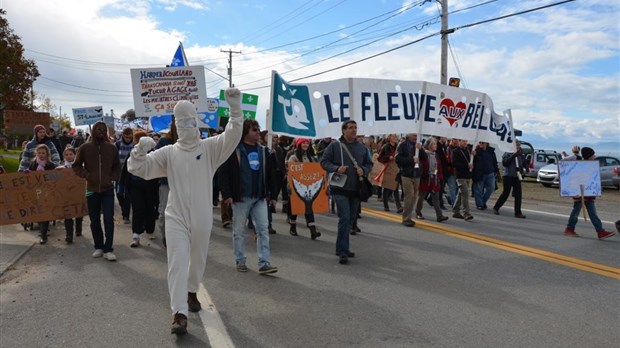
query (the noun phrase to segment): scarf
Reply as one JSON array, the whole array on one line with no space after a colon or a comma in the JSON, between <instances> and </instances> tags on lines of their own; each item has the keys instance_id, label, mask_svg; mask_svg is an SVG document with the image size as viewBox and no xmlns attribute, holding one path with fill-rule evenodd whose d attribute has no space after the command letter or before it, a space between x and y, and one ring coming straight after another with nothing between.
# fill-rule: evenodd
<instances>
[{"instance_id":1,"label":"scarf","mask_svg":"<svg viewBox=\"0 0 620 348\"><path fill-rule=\"evenodd\" d=\"M47 164L47 160L40 160L37 158L36 160L37 166L36 170L38 171L42 171L45 170L45 165Z\"/></svg>"}]
</instances>

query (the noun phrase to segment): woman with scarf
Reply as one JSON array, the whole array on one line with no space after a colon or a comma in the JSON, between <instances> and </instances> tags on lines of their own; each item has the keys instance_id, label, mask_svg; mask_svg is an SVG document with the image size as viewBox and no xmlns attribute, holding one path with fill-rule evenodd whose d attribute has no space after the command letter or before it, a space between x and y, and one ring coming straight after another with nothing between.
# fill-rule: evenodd
<instances>
[{"instance_id":1,"label":"woman with scarf","mask_svg":"<svg viewBox=\"0 0 620 348\"><path fill-rule=\"evenodd\" d=\"M439 193L443 176L441 163L439 156L436 152L437 148L437 142L435 138L431 137L426 142L424 146L427 156L427 158L421 161L421 175L419 189L420 191L416 205L416 215L417 219L424 219L424 218L421 212L425 196L429 193L436 213L437 222L442 222L449 219L448 217L443 215L439 202Z\"/></svg>"}]
</instances>

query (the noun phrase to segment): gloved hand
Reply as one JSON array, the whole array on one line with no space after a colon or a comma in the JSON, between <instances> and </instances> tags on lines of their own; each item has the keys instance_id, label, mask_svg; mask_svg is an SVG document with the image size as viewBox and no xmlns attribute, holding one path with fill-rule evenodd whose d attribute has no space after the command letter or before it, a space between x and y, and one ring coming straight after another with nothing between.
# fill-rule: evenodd
<instances>
[{"instance_id":1,"label":"gloved hand","mask_svg":"<svg viewBox=\"0 0 620 348\"><path fill-rule=\"evenodd\" d=\"M230 117L242 117L241 104L241 92L236 88L230 88L225 91L225 101L229 104L230 110Z\"/></svg>"},{"instance_id":2,"label":"gloved hand","mask_svg":"<svg viewBox=\"0 0 620 348\"><path fill-rule=\"evenodd\" d=\"M146 136L145 136L141 138L140 138L139 142L136 146L135 144L133 151L132 149L132 156L136 157L144 157L147 153L149 151L155 147L156 145L155 141L150 137Z\"/></svg>"}]
</instances>

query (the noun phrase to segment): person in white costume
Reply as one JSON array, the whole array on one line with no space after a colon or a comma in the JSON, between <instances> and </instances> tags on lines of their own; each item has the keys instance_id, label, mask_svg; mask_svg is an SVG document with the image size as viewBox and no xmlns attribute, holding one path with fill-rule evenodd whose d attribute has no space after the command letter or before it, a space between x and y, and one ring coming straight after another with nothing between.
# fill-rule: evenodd
<instances>
[{"instance_id":1,"label":"person in white costume","mask_svg":"<svg viewBox=\"0 0 620 348\"><path fill-rule=\"evenodd\" d=\"M213 218L212 213L212 188L213 176L218 167L231 155L239 143L242 132L242 122L240 102L241 93L237 88L231 88L226 91L226 100L230 107L231 116L224 133L202 140L197 125L197 114L195 106L190 101L179 101L174 108L174 117L179 139L174 145L164 147L149 153L157 145L151 137L143 137L133 149L128 164L128 171L146 180L167 176L170 189L167 205L165 211L165 232L167 243L168 273L168 285L171 301L171 307L174 318L171 333L179 335L187 333L187 319L188 311L196 312L201 309L196 293L205 269Z\"/></svg>"}]
</instances>

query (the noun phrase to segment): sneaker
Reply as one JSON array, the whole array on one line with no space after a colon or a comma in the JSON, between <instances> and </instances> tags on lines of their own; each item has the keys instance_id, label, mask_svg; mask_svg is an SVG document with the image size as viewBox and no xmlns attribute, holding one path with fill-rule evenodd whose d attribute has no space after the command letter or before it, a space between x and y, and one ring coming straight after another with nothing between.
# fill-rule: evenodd
<instances>
[{"instance_id":1,"label":"sneaker","mask_svg":"<svg viewBox=\"0 0 620 348\"><path fill-rule=\"evenodd\" d=\"M343 265L349 264L348 263L348 256L344 253L339 256L339 263Z\"/></svg>"},{"instance_id":2,"label":"sneaker","mask_svg":"<svg viewBox=\"0 0 620 348\"><path fill-rule=\"evenodd\" d=\"M413 220L409 219L402 221L402 224L405 226L409 227L413 227L415 226L415 222Z\"/></svg>"},{"instance_id":3,"label":"sneaker","mask_svg":"<svg viewBox=\"0 0 620 348\"><path fill-rule=\"evenodd\" d=\"M104 254L102 249L96 249L92 255L93 258L98 258L103 256L103 254Z\"/></svg>"},{"instance_id":4,"label":"sneaker","mask_svg":"<svg viewBox=\"0 0 620 348\"><path fill-rule=\"evenodd\" d=\"M236 268L237 271L240 272L248 272L248 269L246 265L244 264L237 263Z\"/></svg>"},{"instance_id":5,"label":"sneaker","mask_svg":"<svg viewBox=\"0 0 620 348\"><path fill-rule=\"evenodd\" d=\"M463 219L467 221L469 221L473 219L474 217L471 215L467 213L463 215Z\"/></svg>"},{"instance_id":6,"label":"sneaker","mask_svg":"<svg viewBox=\"0 0 620 348\"><path fill-rule=\"evenodd\" d=\"M201 305L197 298L197 296L195 292L188 292L188 300L187 298L188 306L188 310L191 312L197 312L201 310Z\"/></svg>"},{"instance_id":7,"label":"sneaker","mask_svg":"<svg viewBox=\"0 0 620 348\"><path fill-rule=\"evenodd\" d=\"M268 264L266 264L259 269L259 274L263 275L275 273L278 271L277 267L272 266Z\"/></svg>"},{"instance_id":8,"label":"sneaker","mask_svg":"<svg viewBox=\"0 0 620 348\"><path fill-rule=\"evenodd\" d=\"M464 216L457 212L458 213L454 213L453 215L453 218L464 219Z\"/></svg>"},{"instance_id":9,"label":"sneaker","mask_svg":"<svg viewBox=\"0 0 620 348\"><path fill-rule=\"evenodd\" d=\"M494 208L493 210L493 214L497 215L501 215L499 213L499 210Z\"/></svg>"},{"instance_id":10,"label":"sneaker","mask_svg":"<svg viewBox=\"0 0 620 348\"><path fill-rule=\"evenodd\" d=\"M136 248L140 246L140 238L138 237L134 237L130 245L131 248Z\"/></svg>"},{"instance_id":11,"label":"sneaker","mask_svg":"<svg viewBox=\"0 0 620 348\"><path fill-rule=\"evenodd\" d=\"M182 335L186 334L187 332L187 317L183 314L179 313L175 313L171 329L171 334Z\"/></svg>"},{"instance_id":12,"label":"sneaker","mask_svg":"<svg viewBox=\"0 0 620 348\"><path fill-rule=\"evenodd\" d=\"M613 232L607 231L603 229L603 230L597 232L599 241L600 240L603 240L613 236L617 233L615 232Z\"/></svg>"},{"instance_id":13,"label":"sneaker","mask_svg":"<svg viewBox=\"0 0 620 348\"><path fill-rule=\"evenodd\" d=\"M516 219L517 218L520 218L525 219L526 217L525 215L521 214L515 214Z\"/></svg>"},{"instance_id":14,"label":"sneaker","mask_svg":"<svg viewBox=\"0 0 620 348\"><path fill-rule=\"evenodd\" d=\"M103 258L109 261L116 261L117 259L116 255L112 252L106 252L108 253L103 253Z\"/></svg>"},{"instance_id":15,"label":"sneaker","mask_svg":"<svg viewBox=\"0 0 620 348\"><path fill-rule=\"evenodd\" d=\"M579 235L575 233L574 229L567 227L566 227L564 231L564 235L572 237L579 237Z\"/></svg>"},{"instance_id":16,"label":"sneaker","mask_svg":"<svg viewBox=\"0 0 620 348\"><path fill-rule=\"evenodd\" d=\"M123 223L126 224L130 224L131 222L129 218L127 217L123 217Z\"/></svg>"},{"instance_id":17,"label":"sneaker","mask_svg":"<svg viewBox=\"0 0 620 348\"><path fill-rule=\"evenodd\" d=\"M223 221L223 226L224 228L228 228L231 224L231 221L225 221L224 223Z\"/></svg>"},{"instance_id":18,"label":"sneaker","mask_svg":"<svg viewBox=\"0 0 620 348\"><path fill-rule=\"evenodd\" d=\"M437 218L437 222L441 222L445 221L449 219L447 216L441 216Z\"/></svg>"},{"instance_id":19,"label":"sneaker","mask_svg":"<svg viewBox=\"0 0 620 348\"><path fill-rule=\"evenodd\" d=\"M424 220L425 219L423 215L421 214L416 214L416 219L420 220Z\"/></svg>"},{"instance_id":20,"label":"sneaker","mask_svg":"<svg viewBox=\"0 0 620 348\"><path fill-rule=\"evenodd\" d=\"M277 233L276 230L271 227L268 229L268 233L271 234L275 234Z\"/></svg>"}]
</instances>

